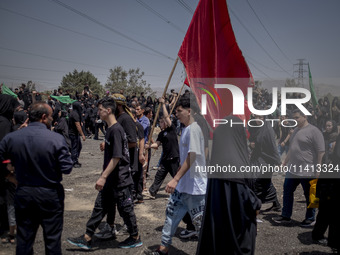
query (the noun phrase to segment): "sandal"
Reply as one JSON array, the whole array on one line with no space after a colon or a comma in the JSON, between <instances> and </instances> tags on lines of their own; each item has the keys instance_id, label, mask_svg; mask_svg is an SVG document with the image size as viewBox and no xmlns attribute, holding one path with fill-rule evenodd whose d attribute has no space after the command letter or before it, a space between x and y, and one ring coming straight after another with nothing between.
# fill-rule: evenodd
<instances>
[{"instance_id":1,"label":"sandal","mask_svg":"<svg viewBox=\"0 0 340 255\"><path fill-rule=\"evenodd\" d=\"M2 243L6 243L15 244L15 236L13 235L8 234L6 237L2 237L1 240Z\"/></svg>"},{"instance_id":2,"label":"sandal","mask_svg":"<svg viewBox=\"0 0 340 255\"><path fill-rule=\"evenodd\" d=\"M9 233L8 238L8 242L11 244L15 244L16 242L15 236L14 235L10 235Z\"/></svg>"}]
</instances>

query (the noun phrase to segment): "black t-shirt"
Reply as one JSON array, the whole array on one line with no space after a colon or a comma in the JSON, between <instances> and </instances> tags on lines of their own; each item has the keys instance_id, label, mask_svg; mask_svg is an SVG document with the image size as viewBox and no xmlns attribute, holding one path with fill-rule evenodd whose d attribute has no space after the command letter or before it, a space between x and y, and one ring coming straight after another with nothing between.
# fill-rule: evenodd
<instances>
[{"instance_id":1,"label":"black t-shirt","mask_svg":"<svg viewBox=\"0 0 340 255\"><path fill-rule=\"evenodd\" d=\"M137 121L136 123L137 129L137 137L139 140L144 138L144 129L142 125Z\"/></svg>"},{"instance_id":2,"label":"black t-shirt","mask_svg":"<svg viewBox=\"0 0 340 255\"><path fill-rule=\"evenodd\" d=\"M69 120L69 134L74 135L78 135L79 133L78 131L75 123L78 122L80 123L80 118L79 114L75 111L74 110L70 113Z\"/></svg>"},{"instance_id":3,"label":"black t-shirt","mask_svg":"<svg viewBox=\"0 0 340 255\"><path fill-rule=\"evenodd\" d=\"M171 125L171 126L160 132L158 136L157 141L161 142L162 144L163 149L162 160L170 160L174 158L178 158L179 156L179 148L177 136L176 132L176 128L174 124Z\"/></svg>"},{"instance_id":4,"label":"black t-shirt","mask_svg":"<svg viewBox=\"0 0 340 255\"><path fill-rule=\"evenodd\" d=\"M123 128L126 134L128 142L131 143L136 143L137 141L137 137L136 126L134 121L131 116L124 112L124 113L119 116L118 116L117 120Z\"/></svg>"},{"instance_id":5,"label":"black t-shirt","mask_svg":"<svg viewBox=\"0 0 340 255\"><path fill-rule=\"evenodd\" d=\"M105 137L105 141L104 160L103 170L105 170L112 158L121 158L113 171L109 176L106 183L112 184L114 188L122 188L131 185L133 182L131 176L130 169L130 165L129 152L128 148L126 135L122 127L118 122L107 129Z\"/></svg>"}]
</instances>

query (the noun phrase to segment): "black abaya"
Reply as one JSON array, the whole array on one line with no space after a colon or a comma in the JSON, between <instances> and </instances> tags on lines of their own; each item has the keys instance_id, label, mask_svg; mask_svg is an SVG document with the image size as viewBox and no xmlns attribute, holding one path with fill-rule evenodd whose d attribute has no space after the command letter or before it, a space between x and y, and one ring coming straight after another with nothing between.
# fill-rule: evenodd
<instances>
[{"instance_id":1,"label":"black abaya","mask_svg":"<svg viewBox=\"0 0 340 255\"><path fill-rule=\"evenodd\" d=\"M222 175L215 174L213 178L209 178L208 183L206 197L206 203L199 240L197 251L196 255L217 254L254 254L255 250L256 226L256 210L260 209L261 203L252 190L248 187L250 180L244 177L250 177L243 174L231 175L226 174ZM212 152L211 165L216 165L225 166L230 165L235 166L239 169L242 166L249 166L249 163L245 129L241 126L237 126L231 127L227 125L222 125L217 127L214 133ZM229 121L240 122L238 118L233 116L225 118Z\"/></svg>"}]
</instances>

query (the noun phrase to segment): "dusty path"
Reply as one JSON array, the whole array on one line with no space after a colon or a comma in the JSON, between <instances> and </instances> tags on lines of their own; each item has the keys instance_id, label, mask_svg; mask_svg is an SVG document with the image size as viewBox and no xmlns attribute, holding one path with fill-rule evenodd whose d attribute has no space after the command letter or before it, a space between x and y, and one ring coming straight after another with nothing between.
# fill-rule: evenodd
<instances>
[{"instance_id":1,"label":"dusty path","mask_svg":"<svg viewBox=\"0 0 340 255\"><path fill-rule=\"evenodd\" d=\"M128 254L134 255L143 254L145 250L156 248L160 241L161 232L165 217L166 200L168 196L164 191L164 183L162 189L159 193L156 200L150 200L146 197L144 204L135 205L135 211L137 218L140 231L144 245L142 247L130 249L121 249L117 248L118 242L124 240L127 236L118 236L118 240L112 240L104 242L98 240L93 243L93 250L88 252L75 248L67 243L66 238L70 236L78 236L85 232L85 224L90 216L91 212L97 192L94 188L95 183L101 171L103 160L103 153L99 151L99 145L101 141L97 141L90 139L83 142L83 148L80 159L83 168L74 169L70 175L64 177L63 183L65 190L65 206L64 227L62 239L62 246L63 254L96 254L100 255L111 254L123 255ZM300 228L299 224L303 219L305 207L302 189L299 186L296 192L293 216L293 221L290 225L284 226L280 226L274 223L271 218L279 213L272 213L262 214L258 217L264 222L258 224L258 230L256 248L256 254L262 255L267 254L330 254L332 249L313 244L311 240L311 229ZM170 254L195 254L197 244L197 240L193 239L188 241L182 240L178 237L179 232L184 229L182 222L173 240L173 246L170 250ZM36 254L45 254L42 233L40 228L34 247ZM284 177L277 175L274 179L274 184L278 191L280 203L282 201L282 190ZM0 244L0 255L15 254L15 246L7 244ZM160 156L161 149L154 153L151 162L151 166L155 166ZM122 219L117 215L116 224L122 225ZM153 178L155 171L151 169L149 177ZM150 186L151 179L147 182ZM265 209L270 205L264 205ZM228 254L228 246L225 254Z\"/></svg>"}]
</instances>

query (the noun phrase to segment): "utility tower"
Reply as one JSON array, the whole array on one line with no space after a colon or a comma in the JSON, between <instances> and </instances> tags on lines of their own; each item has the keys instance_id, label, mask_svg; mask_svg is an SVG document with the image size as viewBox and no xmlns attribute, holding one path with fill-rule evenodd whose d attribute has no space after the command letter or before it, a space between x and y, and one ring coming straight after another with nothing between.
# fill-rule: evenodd
<instances>
[{"instance_id":1,"label":"utility tower","mask_svg":"<svg viewBox=\"0 0 340 255\"><path fill-rule=\"evenodd\" d=\"M297 85L303 87L304 87L304 73L308 71L304 69L305 64L307 67L308 63L304 63L304 60L306 59L298 59L297 58L298 62L297 64L294 64L294 77L296 72L298 74L296 79L297 81ZM296 67L297 65L297 69L296 71Z\"/></svg>"}]
</instances>

